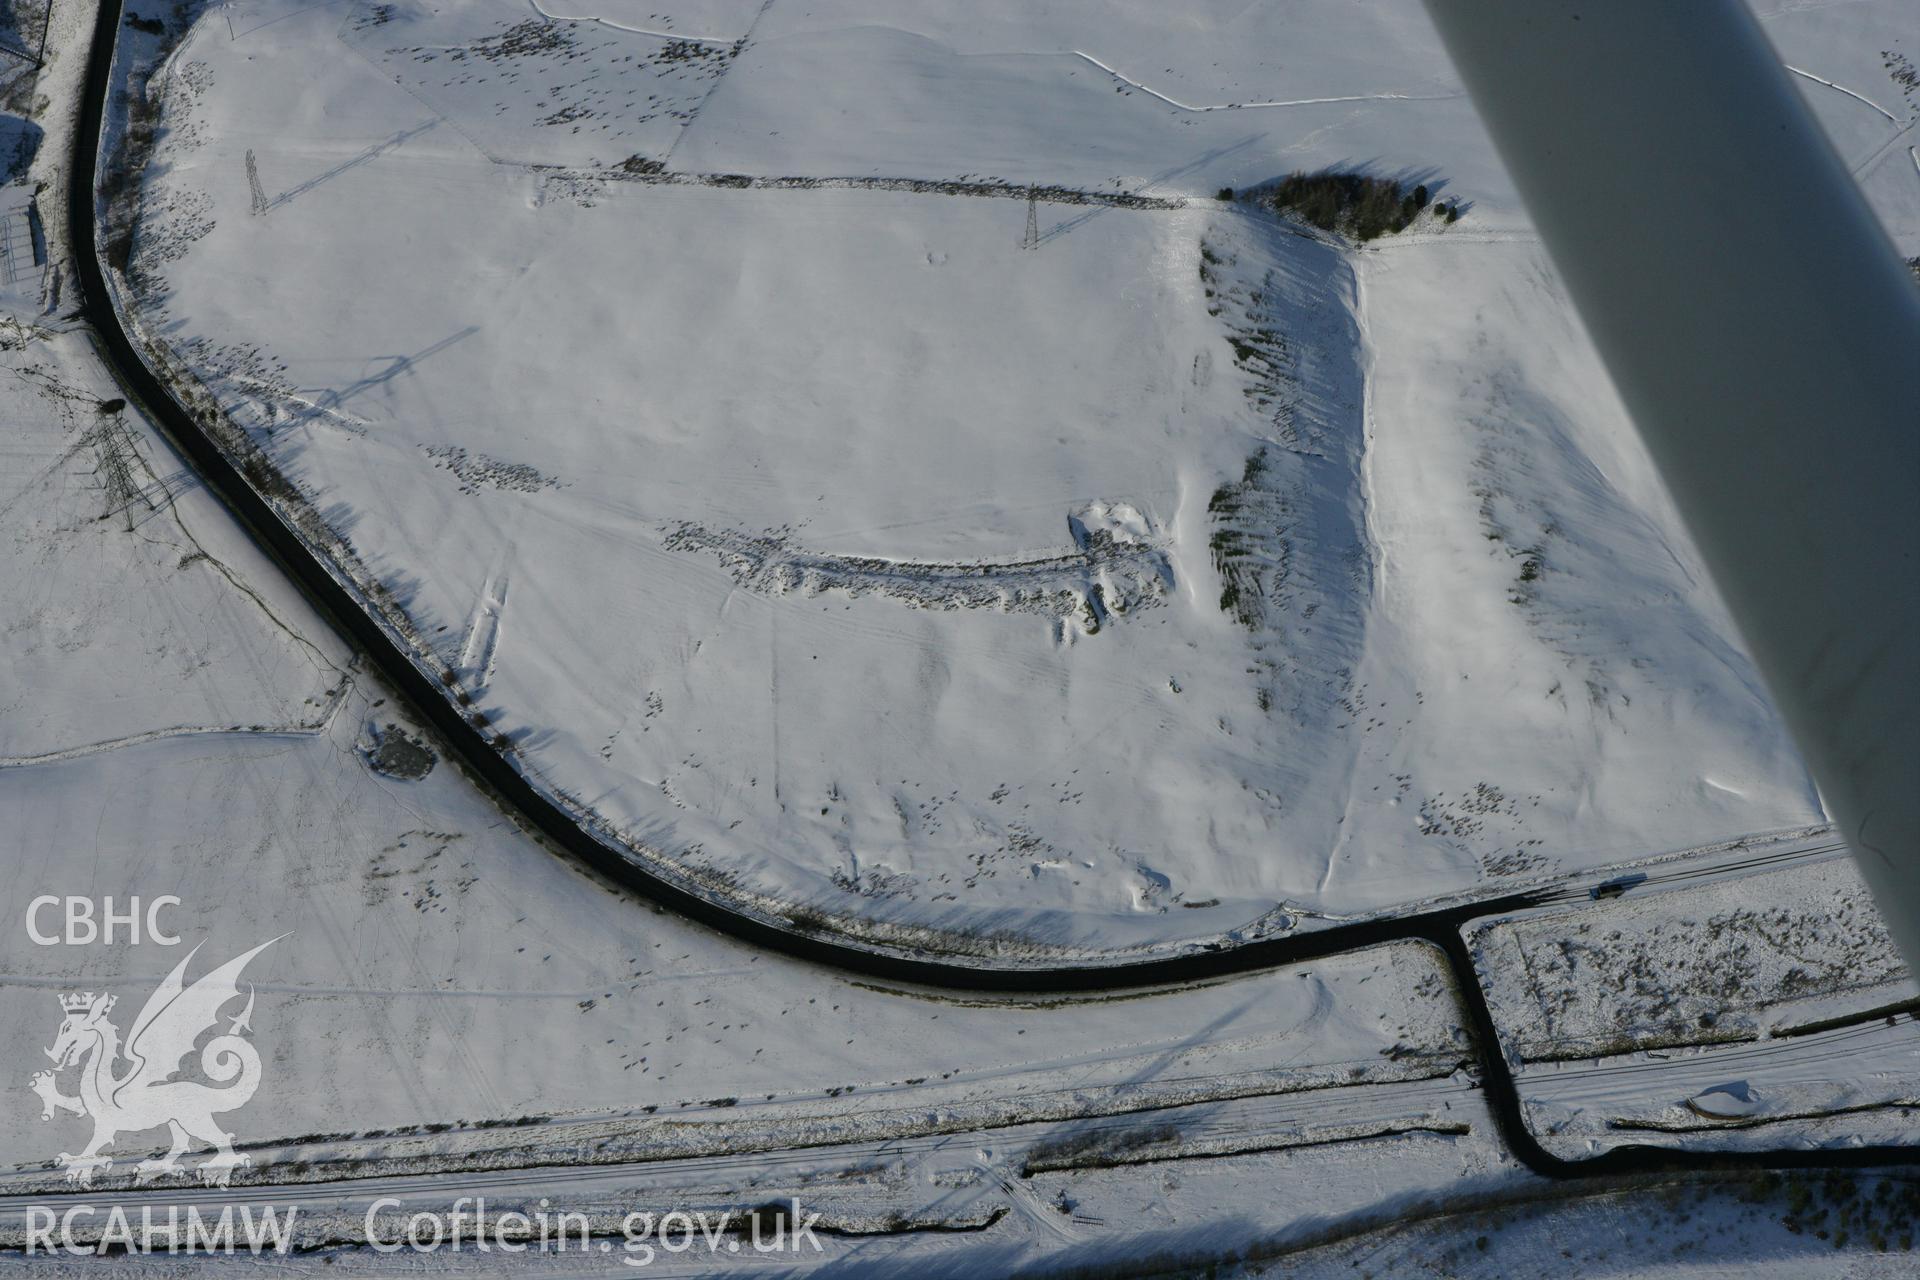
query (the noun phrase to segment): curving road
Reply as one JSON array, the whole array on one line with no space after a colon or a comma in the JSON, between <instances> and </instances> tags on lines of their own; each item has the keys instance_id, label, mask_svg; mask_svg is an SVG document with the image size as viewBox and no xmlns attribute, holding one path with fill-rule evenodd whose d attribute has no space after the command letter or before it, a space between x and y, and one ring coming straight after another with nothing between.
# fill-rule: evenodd
<instances>
[{"instance_id":1,"label":"curving road","mask_svg":"<svg viewBox=\"0 0 1920 1280\"><path fill-rule=\"evenodd\" d=\"M1010 992L1096 991L1184 982L1264 969L1384 942L1433 936L1479 916L1529 906L1532 895L1509 895L1433 912L1328 927L1261 941L1152 959L1039 967L1009 967L913 954L792 927L777 917L743 911L669 881L589 831L539 790L492 742L491 731L475 726L435 677L417 666L409 649L366 611L315 551L287 524L149 367L119 320L98 252L97 164L123 0L101 0L71 171L69 218L84 315L99 336L103 353L121 384L223 504L313 604L435 730L463 766L488 786L497 800L557 846L614 880L691 919L770 951L864 975L946 989Z\"/></svg>"},{"instance_id":2,"label":"curving road","mask_svg":"<svg viewBox=\"0 0 1920 1280\"><path fill-rule=\"evenodd\" d=\"M1558 1178L1606 1176L1706 1167L1866 1167L1920 1163L1920 1150L1896 1147L1750 1153L1696 1153L1645 1146L1620 1147L1591 1158L1570 1161L1546 1151L1524 1124L1519 1096L1461 930L1472 919L1538 904L1541 894L1511 895L1388 920L1373 920L1224 948L1141 961L1017 969L907 955L806 933L697 895L655 874L585 830L533 786L355 599L167 390L120 324L97 250L99 151L123 1L100 0L70 171L69 224L85 316L116 379L215 495L320 612L359 650L505 808L567 853L665 908L766 951L867 977L957 991L1038 993L1099 991L1169 985L1256 971L1392 941L1427 941L1446 954L1475 1043L1480 1079L1501 1136L1517 1159L1539 1175Z\"/></svg>"}]
</instances>

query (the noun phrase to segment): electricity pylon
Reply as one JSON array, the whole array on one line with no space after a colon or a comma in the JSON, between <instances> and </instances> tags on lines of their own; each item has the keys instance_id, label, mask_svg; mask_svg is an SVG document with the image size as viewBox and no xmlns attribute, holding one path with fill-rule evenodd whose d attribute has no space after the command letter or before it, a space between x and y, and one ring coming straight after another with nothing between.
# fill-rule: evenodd
<instances>
[{"instance_id":1,"label":"electricity pylon","mask_svg":"<svg viewBox=\"0 0 1920 1280\"><path fill-rule=\"evenodd\" d=\"M118 414L104 418L92 433L94 449L99 460L97 471L107 496L107 507L102 518L118 513L123 515L128 533L135 528L133 510L135 503L143 503L148 511L155 510L155 505L145 486L136 480L134 468L138 460L133 442Z\"/></svg>"},{"instance_id":2,"label":"electricity pylon","mask_svg":"<svg viewBox=\"0 0 1920 1280\"><path fill-rule=\"evenodd\" d=\"M262 215L268 212L269 205L259 177L255 152L249 148L245 154L245 165L251 192L251 212L256 215Z\"/></svg>"}]
</instances>

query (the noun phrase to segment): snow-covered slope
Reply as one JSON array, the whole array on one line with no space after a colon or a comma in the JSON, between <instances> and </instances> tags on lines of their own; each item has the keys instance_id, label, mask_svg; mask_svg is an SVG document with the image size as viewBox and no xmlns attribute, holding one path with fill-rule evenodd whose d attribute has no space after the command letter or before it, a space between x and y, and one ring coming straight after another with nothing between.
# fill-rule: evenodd
<instances>
[{"instance_id":1,"label":"snow-covered slope","mask_svg":"<svg viewBox=\"0 0 1920 1280\"><path fill-rule=\"evenodd\" d=\"M82 338L9 319L0 322L0 414L7 423L0 507L0 626L7 658L0 666L0 768L56 760L135 740L238 730L312 733L332 713L345 682L337 662L292 630L241 579L267 563L244 544L234 553L211 552L197 541L185 520L214 506L126 412Z\"/></svg>"},{"instance_id":2,"label":"snow-covered slope","mask_svg":"<svg viewBox=\"0 0 1920 1280\"><path fill-rule=\"evenodd\" d=\"M1271 6L1064 5L687 4L665 15L619 6L356 4L310 8L269 0L202 11L156 68L133 68L164 124L138 190L128 281L138 323L183 378L198 379L300 488L331 549L504 733L523 766L661 868L721 896L910 944L1017 953L1159 948L1411 903L1816 818L1819 804L1416 4ZM1900 170L1916 109L1893 52L1920 39L1910 12L1880 3L1828 25L1781 17L1775 33L1911 253L1920 166ZM1467 211L1357 251L1214 193L1324 164L1425 181Z\"/></svg>"}]
</instances>

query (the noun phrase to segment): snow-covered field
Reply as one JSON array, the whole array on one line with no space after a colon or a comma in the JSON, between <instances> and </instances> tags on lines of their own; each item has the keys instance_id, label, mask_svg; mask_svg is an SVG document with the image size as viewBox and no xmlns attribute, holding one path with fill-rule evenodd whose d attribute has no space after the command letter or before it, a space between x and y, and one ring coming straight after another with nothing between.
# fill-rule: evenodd
<instances>
[{"instance_id":1,"label":"snow-covered field","mask_svg":"<svg viewBox=\"0 0 1920 1280\"><path fill-rule=\"evenodd\" d=\"M1914 1147L1914 1112L1920 1108L1920 1029L1910 1011L1833 1028L1736 1044L1695 1046L1532 1065L1519 1078L1529 1126L1550 1151L1571 1159L1623 1145L1771 1152L1864 1145Z\"/></svg>"},{"instance_id":2,"label":"snow-covered field","mask_svg":"<svg viewBox=\"0 0 1920 1280\"><path fill-rule=\"evenodd\" d=\"M0 412L8 422L0 519L7 554L0 558L0 632L6 636L7 660L0 681L0 766L46 761L143 738L238 729L315 733L333 709L345 677L337 666L243 589L235 590L236 570L198 545L186 523L186 513L206 510L212 502L124 413L101 411L118 393L80 337L20 327L0 341ZM251 569L264 562L244 546L239 553Z\"/></svg>"},{"instance_id":3,"label":"snow-covered field","mask_svg":"<svg viewBox=\"0 0 1920 1280\"><path fill-rule=\"evenodd\" d=\"M1749 843L1619 877L1617 899L1568 893L1560 903L1478 923L1468 932L1477 969L1534 1134L1554 1153L1576 1159L1622 1143L1777 1150L1785 1147L1911 1143L1913 1110L1920 1104L1920 997L1852 863L1826 831L1791 839Z\"/></svg>"},{"instance_id":4,"label":"snow-covered field","mask_svg":"<svg viewBox=\"0 0 1920 1280\"><path fill-rule=\"evenodd\" d=\"M684 5L669 14L255 0L196 12L158 68L132 71L163 124L135 192L127 298L180 377L200 380L299 487L337 558L512 742L520 766L670 875L736 902L904 945L1017 954L1159 948L1374 911L1818 819L1818 802L1417 6L1191 7L1170 29L1155 6ZM1832 24L1784 14L1772 25L1817 106L1905 241L1920 233L1920 168L1898 166L1916 109L1893 51L1914 21L1901 5L1863 5ZM1336 163L1427 182L1467 211L1357 252L1215 197L1215 189ZM1065 202L1079 192L1163 197L1143 208Z\"/></svg>"},{"instance_id":5,"label":"snow-covered field","mask_svg":"<svg viewBox=\"0 0 1920 1280\"><path fill-rule=\"evenodd\" d=\"M16 1262L31 1206L269 1204L300 1209L302 1241L330 1247L286 1265L393 1266L364 1245L366 1207L386 1193L435 1209L478 1192L499 1211L557 1202L610 1232L635 1208L736 1211L786 1195L825 1216L828 1264L1016 1267L1062 1257L1137 1257L1181 1236L1226 1248L1272 1233L1311 1239L1321 1222L1295 1207L1319 1199L1362 1221L1388 1221L1404 1203L1524 1177L1502 1153L1463 1063L1470 1052L1438 953L1411 943L1196 987L1058 999L956 997L863 982L771 957L668 916L553 857L487 803L373 683L133 411L98 412L111 387L76 328L24 322L1 357L20 478L0 512L14 588L38 604L105 611L44 654L33 693L65 704L34 757L0 760L0 853L16 887L0 942L0 1015L12 1032L0 1061L0 1263ZM56 1155L83 1144L89 1117L43 1107L40 1084L70 991L113 993L121 1029L168 970L198 945L190 977L276 936L249 973L248 1033L263 1061L260 1092L224 1120L251 1161L226 1188L200 1186L193 1156L177 1177L138 1172L165 1144L165 1131L122 1134L88 1188L72 1188ZM26 928L30 897L180 898L161 919L179 941L41 946ZM127 520L93 448L103 420L112 425L141 495ZM106 680L116 670L149 677L139 698ZM429 755L385 753L375 741L406 736ZM1232 1199L1243 1178L1286 1194ZM472 1254L430 1260L456 1271ZM58 931L58 907L33 919Z\"/></svg>"},{"instance_id":6,"label":"snow-covered field","mask_svg":"<svg viewBox=\"0 0 1920 1280\"><path fill-rule=\"evenodd\" d=\"M1580 895L1564 905L1485 921L1470 932L1481 977L1497 1019L1513 1033L1512 1050L1527 1061L1574 1059L1695 1042L1734 1041L1795 1031L1828 1020L1912 1002L1918 994L1856 869L1827 831L1816 836L1726 851L1708 860L1755 866L1719 876L1685 863L1651 871L1659 879L1629 889L1619 901L1594 901Z\"/></svg>"},{"instance_id":7,"label":"snow-covered field","mask_svg":"<svg viewBox=\"0 0 1920 1280\"><path fill-rule=\"evenodd\" d=\"M1468 937L1533 1132L1569 1158L1627 1143L1750 1150L1908 1142L1920 1088L1913 990L1832 834L1416 7L1055 7L716 3L657 13L624 0L542 0L543 7L236 4L122 32L139 57L172 42L127 281L138 319L302 485L322 544L505 731L538 779L714 893L897 940L1017 954L1161 948L1576 874L1545 906L1481 922ZM471 784L245 536L116 388L75 318L60 190L91 8L55 10L46 69L16 95L41 149L0 191L9 218L39 185L42 234L0 290L0 852L12 892L0 944L0 1265L71 1266L17 1251L32 1205L301 1205L308 1253L265 1260L286 1273L496 1274L500 1255L389 1256L366 1247L366 1205L392 1194L382 1229L479 1194L498 1212L552 1203L587 1214L605 1252L516 1257L529 1271L633 1273L614 1243L628 1210L736 1210L791 1196L825 1216L823 1272L976 1276L1065 1268L1119 1274L1904 1275L1915 1193L1898 1175L1718 1175L1588 1189L1527 1174L1491 1122L1457 992L1435 949L1410 942L1179 988L1058 998L966 997L864 981L776 957L686 923L554 856ZM148 1170L166 1129L124 1133L85 1189L62 1176L90 1123L46 1101L63 994L113 993L120 1028L195 943L194 974L280 934L246 974L263 1086L224 1121L252 1161L225 1188ZM1894 4L1783 10L1769 24L1908 254L1920 252L1911 17ZM1212 196L1295 167L1358 163L1431 181L1468 213L1358 250ZM42 945L25 926L39 896L180 898L164 918L182 944ZM156 1276L223 1261L130 1257L121 1269ZM655 1265L662 1275L732 1269L696 1255Z\"/></svg>"},{"instance_id":8,"label":"snow-covered field","mask_svg":"<svg viewBox=\"0 0 1920 1280\"><path fill-rule=\"evenodd\" d=\"M1608 1277L1681 1276L1709 1280L1850 1280L1913 1274L1911 1221L1917 1190L1908 1178L1796 1172L1790 1175L1736 1174L1670 1179L1662 1185L1567 1195L1524 1196L1501 1206L1414 1215L1393 1225L1309 1250L1282 1249L1215 1273L1223 1280L1282 1275L1299 1280L1446 1276L1462 1280L1502 1280L1519 1274L1542 1280Z\"/></svg>"}]
</instances>

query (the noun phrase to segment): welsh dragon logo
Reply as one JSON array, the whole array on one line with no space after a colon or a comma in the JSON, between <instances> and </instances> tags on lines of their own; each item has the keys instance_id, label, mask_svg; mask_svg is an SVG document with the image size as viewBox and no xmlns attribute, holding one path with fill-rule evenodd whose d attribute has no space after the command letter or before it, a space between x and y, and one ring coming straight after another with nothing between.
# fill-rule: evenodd
<instances>
[{"instance_id":1,"label":"welsh dragon logo","mask_svg":"<svg viewBox=\"0 0 1920 1280\"><path fill-rule=\"evenodd\" d=\"M258 945L186 986L183 977L199 946L187 955L160 984L134 1019L123 1046L118 1028L107 1018L117 1000L111 994L87 992L60 996L64 1017L53 1046L45 1051L57 1068L34 1074L30 1085L42 1100L44 1121L63 1111L90 1117L95 1125L92 1139L80 1154L60 1153L68 1181L89 1187L95 1173L111 1167L112 1158L102 1154L120 1135L167 1127L172 1147L162 1158L141 1160L135 1168L140 1178L195 1172L179 1159L197 1146L213 1146L214 1153L199 1163L196 1170L205 1185L228 1186L234 1168L250 1164L250 1158L233 1150L233 1136L215 1122L214 1115L240 1108L252 1098L262 1077L260 1055L243 1033L249 1032L254 1000L250 985L244 1009L199 1050L200 1071L213 1084L175 1078L205 1032L218 1026L222 1009L239 995L238 977L251 959L280 938ZM56 1074L78 1065L78 1095L62 1094Z\"/></svg>"}]
</instances>

